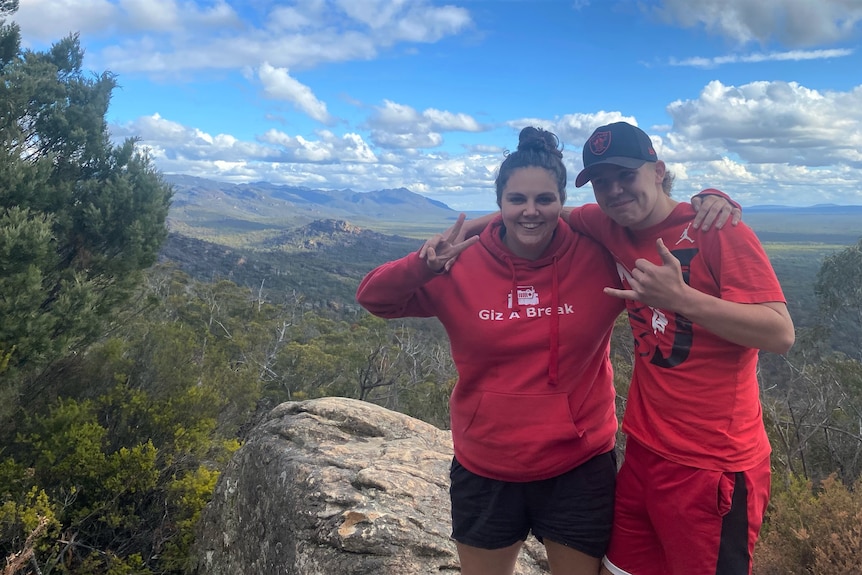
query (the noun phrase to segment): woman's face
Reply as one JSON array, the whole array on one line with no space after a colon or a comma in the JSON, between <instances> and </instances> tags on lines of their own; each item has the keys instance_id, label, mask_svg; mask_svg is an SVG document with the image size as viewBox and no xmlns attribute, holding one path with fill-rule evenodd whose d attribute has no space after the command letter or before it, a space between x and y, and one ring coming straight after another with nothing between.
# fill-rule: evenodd
<instances>
[{"instance_id":1,"label":"woman's face","mask_svg":"<svg viewBox=\"0 0 862 575\"><path fill-rule=\"evenodd\" d=\"M562 207L556 181L551 172L541 167L526 167L513 170L501 195L500 205L502 217L506 232L504 243L517 256L533 260L539 258L551 241L561 213Z\"/></svg>"}]
</instances>

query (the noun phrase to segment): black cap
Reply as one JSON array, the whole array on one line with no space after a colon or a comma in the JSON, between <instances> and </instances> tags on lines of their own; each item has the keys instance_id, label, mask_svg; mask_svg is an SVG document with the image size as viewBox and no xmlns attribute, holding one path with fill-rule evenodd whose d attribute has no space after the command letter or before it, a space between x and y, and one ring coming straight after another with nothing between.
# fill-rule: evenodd
<instances>
[{"instance_id":1,"label":"black cap","mask_svg":"<svg viewBox=\"0 0 862 575\"><path fill-rule=\"evenodd\" d=\"M647 162L657 162L657 156L649 136L639 128L625 122L617 122L597 128L585 144L583 150L583 161L585 168L578 174L575 184L579 188L592 179L592 170L595 166L607 164L617 165L628 169L637 169Z\"/></svg>"}]
</instances>

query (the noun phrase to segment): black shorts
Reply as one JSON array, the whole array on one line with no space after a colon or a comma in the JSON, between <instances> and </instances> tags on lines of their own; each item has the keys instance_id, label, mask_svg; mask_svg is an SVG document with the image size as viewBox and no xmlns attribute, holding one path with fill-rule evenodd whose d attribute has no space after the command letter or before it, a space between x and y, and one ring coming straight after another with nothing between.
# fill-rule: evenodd
<instances>
[{"instance_id":1,"label":"black shorts","mask_svg":"<svg viewBox=\"0 0 862 575\"><path fill-rule=\"evenodd\" d=\"M502 481L485 478L469 471L453 458L450 473L450 492L453 530L452 538L459 543L485 549L500 549L525 540L531 532L540 540L546 539L575 549L594 557L602 557L608 545L613 517L614 493L617 467L615 451L611 451L595 457L572 470L556 477L544 480L520 483Z\"/></svg>"}]
</instances>

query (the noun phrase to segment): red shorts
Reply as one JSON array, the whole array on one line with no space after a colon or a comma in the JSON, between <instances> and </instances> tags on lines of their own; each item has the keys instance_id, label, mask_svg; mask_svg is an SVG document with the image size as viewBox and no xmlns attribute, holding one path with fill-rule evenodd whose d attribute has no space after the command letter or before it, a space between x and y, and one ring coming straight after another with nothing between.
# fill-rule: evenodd
<instances>
[{"instance_id":1,"label":"red shorts","mask_svg":"<svg viewBox=\"0 0 862 575\"><path fill-rule=\"evenodd\" d=\"M768 456L753 469L740 472L725 472L697 469L668 461L629 438L626 445L625 459L617 478L615 513L610 545L604 561L605 567L616 575L750 575L754 548L769 498L770 488L770 462Z\"/></svg>"}]
</instances>

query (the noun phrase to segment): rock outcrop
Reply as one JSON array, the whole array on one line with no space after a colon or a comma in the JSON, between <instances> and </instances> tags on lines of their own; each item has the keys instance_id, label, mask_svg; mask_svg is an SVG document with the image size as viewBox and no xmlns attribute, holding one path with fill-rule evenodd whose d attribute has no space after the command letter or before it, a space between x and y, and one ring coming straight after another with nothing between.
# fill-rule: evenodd
<instances>
[{"instance_id":1,"label":"rock outcrop","mask_svg":"<svg viewBox=\"0 0 862 575\"><path fill-rule=\"evenodd\" d=\"M413 418L364 402L339 397L280 404L251 432L246 443L234 455L219 480L213 500L204 511L196 544L195 557L199 575L437 575L460 572L455 545L450 539L450 510L448 492L448 470L452 455L450 434ZM531 536L521 554L516 571L517 575L538 575L548 572L544 548Z\"/></svg>"}]
</instances>

